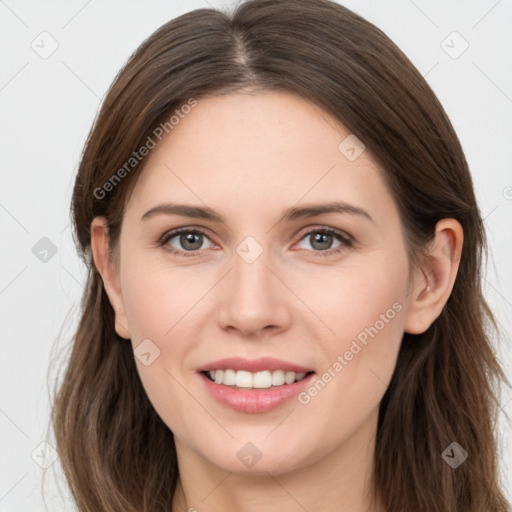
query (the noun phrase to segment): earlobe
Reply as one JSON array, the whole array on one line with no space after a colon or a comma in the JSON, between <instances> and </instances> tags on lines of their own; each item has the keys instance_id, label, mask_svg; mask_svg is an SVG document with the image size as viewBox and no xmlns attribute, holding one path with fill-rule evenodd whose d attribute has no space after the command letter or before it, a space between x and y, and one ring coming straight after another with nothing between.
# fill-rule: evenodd
<instances>
[{"instance_id":1,"label":"earlobe","mask_svg":"<svg viewBox=\"0 0 512 512\"><path fill-rule=\"evenodd\" d=\"M459 222L454 219L443 219L436 224L435 236L429 247L429 253L421 270L417 274L413 282L412 290L409 294L407 311L404 328L405 332L412 334L420 334L426 331L441 313L449 298L455 282L462 252L463 240L463 229Z\"/></svg>"},{"instance_id":2,"label":"earlobe","mask_svg":"<svg viewBox=\"0 0 512 512\"><path fill-rule=\"evenodd\" d=\"M91 248L94 264L102 279L106 292L115 314L115 330L119 336L126 339L130 339L124 303L121 291L119 274L109 256L109 241L107 220L103 217L95 217L91 224Z\"/></svg>"}]
</instances>

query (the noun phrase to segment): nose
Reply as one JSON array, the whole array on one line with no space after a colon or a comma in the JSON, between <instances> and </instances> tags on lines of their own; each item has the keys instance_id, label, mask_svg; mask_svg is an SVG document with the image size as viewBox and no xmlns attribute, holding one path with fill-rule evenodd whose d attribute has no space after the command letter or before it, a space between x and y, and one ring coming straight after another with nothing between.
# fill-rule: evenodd
<instances>
[{"instance_id":1,"label":"nose","mask_svg":"<svg viewBox=\"0 0 512 512\"><path fill-rule=\"evenodd\" d=\"M220 327L225 330L237 332L245 337L260 338L281 332L289 328L291 317L289 302L290 291L279 277L277 272L269 267L269 262L264 251L255 261L249 263L237 255L234 255L234 265L221 284L219 295L220 304L217 310L217 320Z\"/></svg>"}]
</instances>

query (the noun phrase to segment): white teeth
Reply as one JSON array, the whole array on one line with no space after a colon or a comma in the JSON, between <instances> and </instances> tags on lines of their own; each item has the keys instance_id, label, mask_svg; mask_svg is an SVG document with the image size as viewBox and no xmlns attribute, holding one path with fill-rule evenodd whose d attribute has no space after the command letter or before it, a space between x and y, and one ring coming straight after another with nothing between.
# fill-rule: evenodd
<instances>
[{"instance_id":1,"label":"white teeth","mask_svg":"<svg viewBox=\"0 0 512 512\"><path fill-rule=\"evenodd\" d=\"M235 384L237 387L248 388L252 387L253 379L253 377L251 373L246 371L239 371L237 372L236 373L236 377ZM220 370L217 370L217 375L219 371Z\"/></svg>"},{"instance_id":2,"label":"white teeth","mask_svg":"<svg viewBox=\"0 0 512 512\"><path fill-rule=\"evenodd\" d=\"M223 370L217 370L215 375L215 379L214 379L217 384L221 384L223 382L223 378L224 372Z\"/></svg>"},{"instance_id":3,"label":"white teeth","mask_svg":"<svg viewBox=\"0 0 512 512\"><path fill-rule=\"evenodd\" d=\"M279 386L284 384L285 380L285 375L283 370L277 370L272 373L272 380L271 382L273 386Z\"/></svg>"},{"instance_id":4,"label":"white teeth","mask_svg":"<svg viewBox=\"0 0 512 512\"><path fill-rule=\"evenodd\" d=\"M258 372L254 373L253 378L253 387L255 388L259 388L263 389L266 388L270 388L272 384L272 379L271 372L269 371L261 371L263 372Z\"/></svg>"},{"instance_id":5,"label":"white teeth","mask_svg":"<svg viewBox=\"0 0 512 512\"><path fill-rule=\"evenodd\" d=\"M285 384L291 384L304 378L307 373L286 372L282 370L276 370L272 372L268 370L254 373L241 370L237 371L230 369L224 370L212 370L208 372L211 378L215 383L230 386L235 386L241 388L250 388L265 389L274 386L280 386Z\"/></svg>"},{"instance_id":6,"label":"white teeth","mask_svg":"<svg viewBox=\"0 0 512 512\"><path fill-rule=\"evenodd\" d=\"M223 382L223 384L232 386L236 384L236 373L234 370L228 369L224 371Z\"/></svg>"},{"instance_id":7,"label":"white teeth","mask_svg":"<svg viewBox=\"0 0 512 512\"><path fill-rule=\"evenodd\" d=\"M290 384L294 382L295 380L295 376L296 376L295 372L286 372L285 375L285 382L286 384Z\"/></svg>"}]
</instances>

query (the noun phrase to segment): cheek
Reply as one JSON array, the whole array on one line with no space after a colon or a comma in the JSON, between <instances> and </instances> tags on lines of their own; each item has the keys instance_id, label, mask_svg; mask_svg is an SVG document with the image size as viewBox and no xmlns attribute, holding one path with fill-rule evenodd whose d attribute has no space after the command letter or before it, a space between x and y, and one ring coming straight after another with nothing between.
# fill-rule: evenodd
<instances>
[{"instance_id":1,"label":"cheek","mask_svg":"<svg viewBox=\"0 0 512 512\"><path fill-rule=\"evenodd\" d=\"M317 337L321 342L319 348L323 353L326 371L338 361L342 366L342 370L338 364L336 376L343 374L343 378L337 379L338 385L330 386L356 390L365 389L372 383L378 388L384 387L382 381L387 385L395 366L396 358L402 337L404 324L405 299L407 291L408 267L405 251L385 254L359 261L354 265L320 269L316 272L300 279L301 286L297 293L300 297L307 297L307 305L321 321L315 320L318 326L316 333L325 332L324 325L329 329L326 335Z\"/></svg>"},{"instance_id":2,"label":"cheek","mask_svg":"<svg viewBox=\"0 0 512 512\"><path fill-rule=\"evenodd\" d=\"M323 382L318 384L317 389L323 390L323 384L329 385L333 394L329 397L325 395L326 399L346 403L348 410L361 410L376 405L382 396L390 380L396 364L396 360L403 333L404 319L404 306L397 296L388 290L373 290L372 297L351 295L347 298L340 300L339 309L330 311L325 317L331 319L330 324L336 333L331 342L323 345L327 361L319 378Z\"/></svg>"},{"instance_id":3,"label":"cheek","mask_svg":"<svg viewBox=\"0 0 512 512\"><path fill-rule=\"evenodd\" d=\"M394 261L390 258L374 258L357 265L324 268L320 268L312 272L302 273L300 277L295 276L294 281L296 294L303 299L309 309L316 317L316 331L319 339L326 341L321 345L331 356L350 349L353 340L357 339L362 345L372 339L393 338L403 330L401 311L405 308L404 302L407 286L407 261L399 255L395 255ZM328 331L324 336L319 336L325 326ZM289 281L294 278L290 274ZM308 322L313 325L313 320Z\"/></svg>"},{"instance_id":4,"label":"cheek","mask_svg":"<svg viewBox=\"0 0 512 512\"><path fill-rule=\"evenodd\" d=\"M342 269L325 282L321 292L316 288L317 292L309 295L308 304L317 311L319 316L335 334L330 333L321 344L325 363L316 381L298 399L311 417L330 418L326 428L330 433L325 435L335 442L353 433L378 406L391 379L403 334L407 275L407 263L405 258L397 257L394 262L382 260L362 268Z\"/></svg>"},{"instance_id":5,"label":"cheek","mask_svg":"<svg viewBox=\"0 0 512 512\"><path fill-rule=\"evenodd\" d=\"M175 268L170 264L166 265L159 261L152 265L151 258L133 256L126 259L124 270L121 275L121 284L123 292L123 298L133 343L145 338L163 341L175 338L175 332L190 324L191 319L201 306L200 302L202 297L213 285L215 276L201 275L194 266Z\"/></svg>"},{"instance_id":6,"label":"cheek","mask_svg":"<svg viewBox=\"0 0 512 512\"><path fill-rule=\"evenodd\" d=\"M403 328L401 312L404 308L401 287L397 285L398 279L390 279L390 276L377 275L373 276L369 272L364 275L347 279L344 284L345 288L336 307L331 307L329 313L334 323L334 329L339 340L337 347L338 352L347 352L347 360L355 359L359 361L377 357L389 358L394 356L396 340ZM357 358L353 357L349 354L359 354ZM357 346L362 347L359 352Z\"/></svg>"},{"instance_id":7,"label":"cheek","mask_svg":"<svg viewBox=\"0 0 512 512\"><path fill-rule=\"evenodd\" d=\"M209 316L204 309L209 303L208 291L213 288L219 278L210 270L205 269L202 273L194 265L178 268L170 264L162 265L161 261L152 264L150 258L135 255L133 250L133 256L125 258L125 267L121 271L121 284L123 291L123 298L133 347L136 355L138 345L149 340L155 345L154 352L159 355L149 367L136 361L140 376L151 399L156 398L154 394L164 394L169 385L179 392L179 385L171 380L170 374L181 380L180 376L188 363L189 354L197 349L201 341L200 322Z\"/></svg>"},{"instance_id":8,"label":"cheek","mask_svg":"<svg viewBox=\"0 0 512 512\"><path fill-rule=\"evenodd\" d=\"M200 314L202 305L199 299L206 293L207 287L191 283L198 282L190 274L174 269L150 268L141 264L130 267L127 262L125 275L122 283L124 300L138 372L145 391L151 403L162 419L173 432L187 433L187 422L196 415L194 421L199 425L203 420L203 409L191 410L191 399L186 390L186 383L183 378L184 361L197 342L191 332L194 315ZM150 354L149 364L137 357L137 352ZM137 346L145 347L144 351L138 349Z\"/></svg>"}]
</instances>

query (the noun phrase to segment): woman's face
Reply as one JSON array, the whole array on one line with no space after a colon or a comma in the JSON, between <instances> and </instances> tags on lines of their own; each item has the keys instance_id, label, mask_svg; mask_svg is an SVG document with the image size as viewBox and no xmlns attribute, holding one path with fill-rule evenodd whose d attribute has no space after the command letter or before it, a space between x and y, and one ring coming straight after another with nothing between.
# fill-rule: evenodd
<instances>
[{"instance_id":1,"label":"woman's face","mask_svg":"<svg viewBox=\"0 0 512 512\"><path fill-rule=\"evenodd\" d=\"M349 448L356 437L369 442L375 434L378 406L392 375L406 322L410 289L409 268L398 210L370 154L325 112L298 97L284 93L269 92L256 94L238 93L201 100L152 151L127 206L119 240L119 281L121 302L116 319L127 328L135 351L138 372L152 405L174 434L179 455L187 453L203 462L232 472L267 471L277 474L301 468ZM213 373L214 383L206 375L210 369Z\"/></svg>"}]
</instances>

